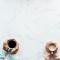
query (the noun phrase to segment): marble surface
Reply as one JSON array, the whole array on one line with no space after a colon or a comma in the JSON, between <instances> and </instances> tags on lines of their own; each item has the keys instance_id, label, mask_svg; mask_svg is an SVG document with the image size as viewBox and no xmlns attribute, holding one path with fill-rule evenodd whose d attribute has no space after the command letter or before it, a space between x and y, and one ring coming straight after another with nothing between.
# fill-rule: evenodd
<instances>
[{"instance_id":1,"label":"marble surface","mask_svg":"<svg viewBox=\"0 0 60 60\"><path fill-rule=\"evenodd\" d=\"M59 45L60 41L60 0L0 0L0 41L2 42L0 42L2 45L4 38L8 37L11 33L12 34L18 38L19 38L18 41L22 43L23 52L20 52L19 54L20 58L18 59L23 60L44 60L44 45L46 42L51 40L52 42L52 40L56 41L57 40Z\"/></svg>"}]
</instances>

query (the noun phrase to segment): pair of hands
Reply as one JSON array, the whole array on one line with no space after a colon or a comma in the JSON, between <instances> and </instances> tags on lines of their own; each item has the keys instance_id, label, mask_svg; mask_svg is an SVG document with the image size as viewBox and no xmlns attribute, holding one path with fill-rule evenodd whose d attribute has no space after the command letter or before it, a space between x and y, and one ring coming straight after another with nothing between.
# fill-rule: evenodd
<instances>
[{"instance_id":1,"label":"pair of hands","mask_svg":"<svg viewBox=\"0 0 60 60\"><path fill-rule=\"evenodd\" d=\"M0 50L0 60L5 60L7 55L8 59L6 60L18 60L18 56L16 55L6 54L6 52L2 50L1 52Z\"/></svg>"}]
</instances>

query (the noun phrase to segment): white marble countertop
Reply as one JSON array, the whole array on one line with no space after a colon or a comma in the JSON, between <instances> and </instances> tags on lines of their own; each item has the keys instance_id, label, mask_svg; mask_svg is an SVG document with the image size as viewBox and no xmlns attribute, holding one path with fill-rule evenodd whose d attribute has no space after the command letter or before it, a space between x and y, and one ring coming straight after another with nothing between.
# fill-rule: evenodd
<instances>
[{"instance_id":1,"label":"white marble countertop","mask_svg":"<svg viewBox=\"0 0 60 60\"><path fill-rule=\"evenodd\" d=\"M19 41L22 41L23 49L23 51L20 56L20 60L44 60L44 44L48 41L53 40L57 40L60 44L60 0L9 0L11 1L7 0L0 0L0 39L2 44L4 38L9 36L10 33L13 33L18 39L19 37Z\"/></svg>"}]
</instances>

